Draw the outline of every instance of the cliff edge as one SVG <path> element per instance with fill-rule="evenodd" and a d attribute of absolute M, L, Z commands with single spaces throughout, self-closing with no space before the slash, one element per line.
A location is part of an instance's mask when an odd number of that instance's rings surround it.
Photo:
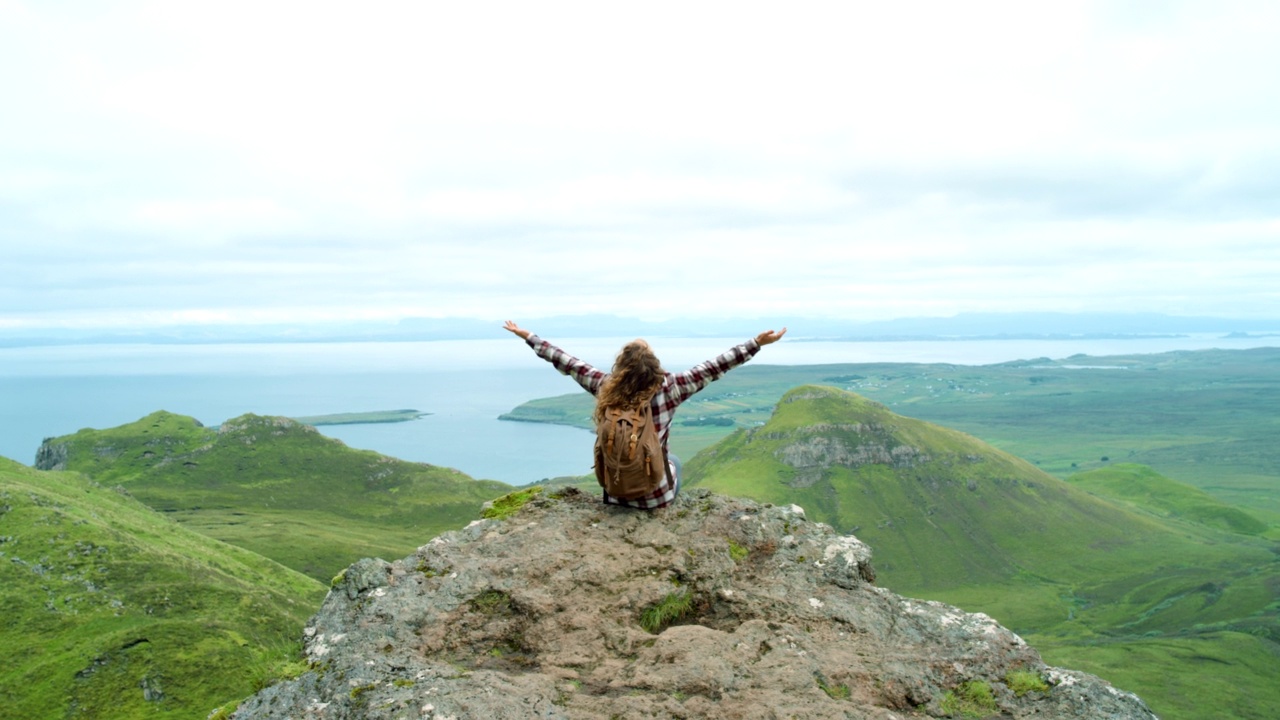
<path fill-rule="evenodd" d="M 249 697 L 233 714 L 233 718 L 495 718 L 887 718 L 955 717 L 1154 719 L 1142 700 L 1090 675 L 1045 666 L 1036 650 L 990 618 L 939 603 L 907 599 L 875 585 L 870 549 L 856 538 L 805 518 L 801 508 L 764 505 L 693 488 L 669 508 L 651 513 L 605 507 L 597 499 L 568 488 L 552 494 L 523 491 L 495 502 L 486 519 L 438 537 L 402 561 L 360 560 L 337 578 L 320 610 L 305 628 L 304 648 L 312 670 Z"/>

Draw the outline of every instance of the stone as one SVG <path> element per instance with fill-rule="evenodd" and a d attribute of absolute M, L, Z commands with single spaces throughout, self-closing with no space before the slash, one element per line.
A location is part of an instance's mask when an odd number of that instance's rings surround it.
<path fill-rule="evenodd" d="M 1033 648 L 989 617 L 936 602 L 908 599 L 875 585 L 871 549 L 854 537 L 805 519 L 801 508 L 771 506 L 692 489 L 669 508 L 648 512 L 605 506 L 594 498 L 572 489 L 540 495 L 505 520 L 484 520 L 433 539 L 409 557 L 392 562 L 364 559 L 345 571 L 303 633 L 311 671 L 267 689 L 243 702 L 232 716 L 238 720 L 274 718 L 392 719 L 409 718 L 622 718 L 941 718 L 943 698 L 965 682 L 987 683 L 1003 718 L 1149 720 L 1155 717 L 1140 699 L 1087 674 L 1047 667 Z M 1037 672 L 1050 688 L 1018 697 L 1004 683 L 1010 671 Z M 646 611 L 675 599 L 686 607 L 649 633 L 640 622 Z"/>

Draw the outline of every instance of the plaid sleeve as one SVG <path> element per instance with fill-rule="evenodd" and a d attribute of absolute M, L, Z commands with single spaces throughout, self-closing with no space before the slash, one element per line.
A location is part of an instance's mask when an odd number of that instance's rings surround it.
<path fill-rule="evenodd" d="M 730 370 L 748 361 L 760 351 L 760 344 L 753 338 L 734 347 L 713 359 L 702 363 L 682 373 L 675 373 L 672 389 L 673 399 L 678 404 L 721 377 Z"/>
<path fill-rule="evenodd" d="M 595 395 L 599 389 L 607 375 L 593 366 L 570 355 L 561 349 L 535 335 L 530 334 L 526 341 L 538 356 L 552 364 L 559 372 L 570 377 L 591 394 Z"/>

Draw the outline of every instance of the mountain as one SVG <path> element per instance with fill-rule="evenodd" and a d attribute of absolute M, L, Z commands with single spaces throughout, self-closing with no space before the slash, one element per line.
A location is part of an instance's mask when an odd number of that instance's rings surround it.
<path fill-rule="evenodd" d="M 333 720 L 399 718 L 720 718 L 857 718 L 954 717 L 1154 719 L 1141 699 L 1086 674 L 1050 667 L 1022 639 L 984 615 L 969 614 L 945 604 L 907 599 L 875 585 L 870 550 L 863 542 L 806 519 L 803 509 L 727 498 L 695 488 L 668 509 L 647 513 L 608 507 L 571 488 L 552 493 L 527 490 L 494 505 L 495 517 L 443 535 L 398 562 L 364 559 L 348 568 L 304 632 L 309 671 L 250 697 L 229 715 L 236 720 L 322 716 Z"/>
<path fill-rule="evenodd" d="M 103 484 L 121 485 L 142 502 L 211 537 L 251 550 L 326 583 L 336 572 L 362 556 L 401 556 L 436 534 L 469 523 L 482 503 L 509 491 L 511 486 L 493 481 L 477 481 L 454 469 L 398 460 L 371 451 L 357 450 L 287 418 L 246 415 L 227 421 L 217 429 L 204 427 L 193 418 L 160 411 L 132 423 L 106 430 L 85 429 L 71 435 L 45 440 L 37 454 L 36 468 L 77 470 Z"/>
<path fill-rule="evenodd" d="M 5 659 L 0 665 L 0 717 L 25 719 L 158 718 L 200 718 L 230 698 L 243 697 L 297 666 L 297 630 L 326 594 L 324 586 L 265 558 L 192 532 L 144 506 L 120 488 L 98 484 L 76 473 L 38 471 L 0 457 L 0 607 L 5 617 L 0 633 Z"/>

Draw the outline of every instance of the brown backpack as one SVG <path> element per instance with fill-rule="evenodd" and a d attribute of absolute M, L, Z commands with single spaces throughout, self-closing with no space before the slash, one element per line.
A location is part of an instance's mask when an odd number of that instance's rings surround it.
<path fill-rule="evenodd" d="M 641 402 L 638 409 L 606 408 L 597 424 L 595 448 L 595 470 L 598 481 L 608 495 L 619 499 L 632 500 L 640 498 L 655 491 L 666 475 L 667 463 L 658 433 L 654 425 L 649 402 Z"/>

